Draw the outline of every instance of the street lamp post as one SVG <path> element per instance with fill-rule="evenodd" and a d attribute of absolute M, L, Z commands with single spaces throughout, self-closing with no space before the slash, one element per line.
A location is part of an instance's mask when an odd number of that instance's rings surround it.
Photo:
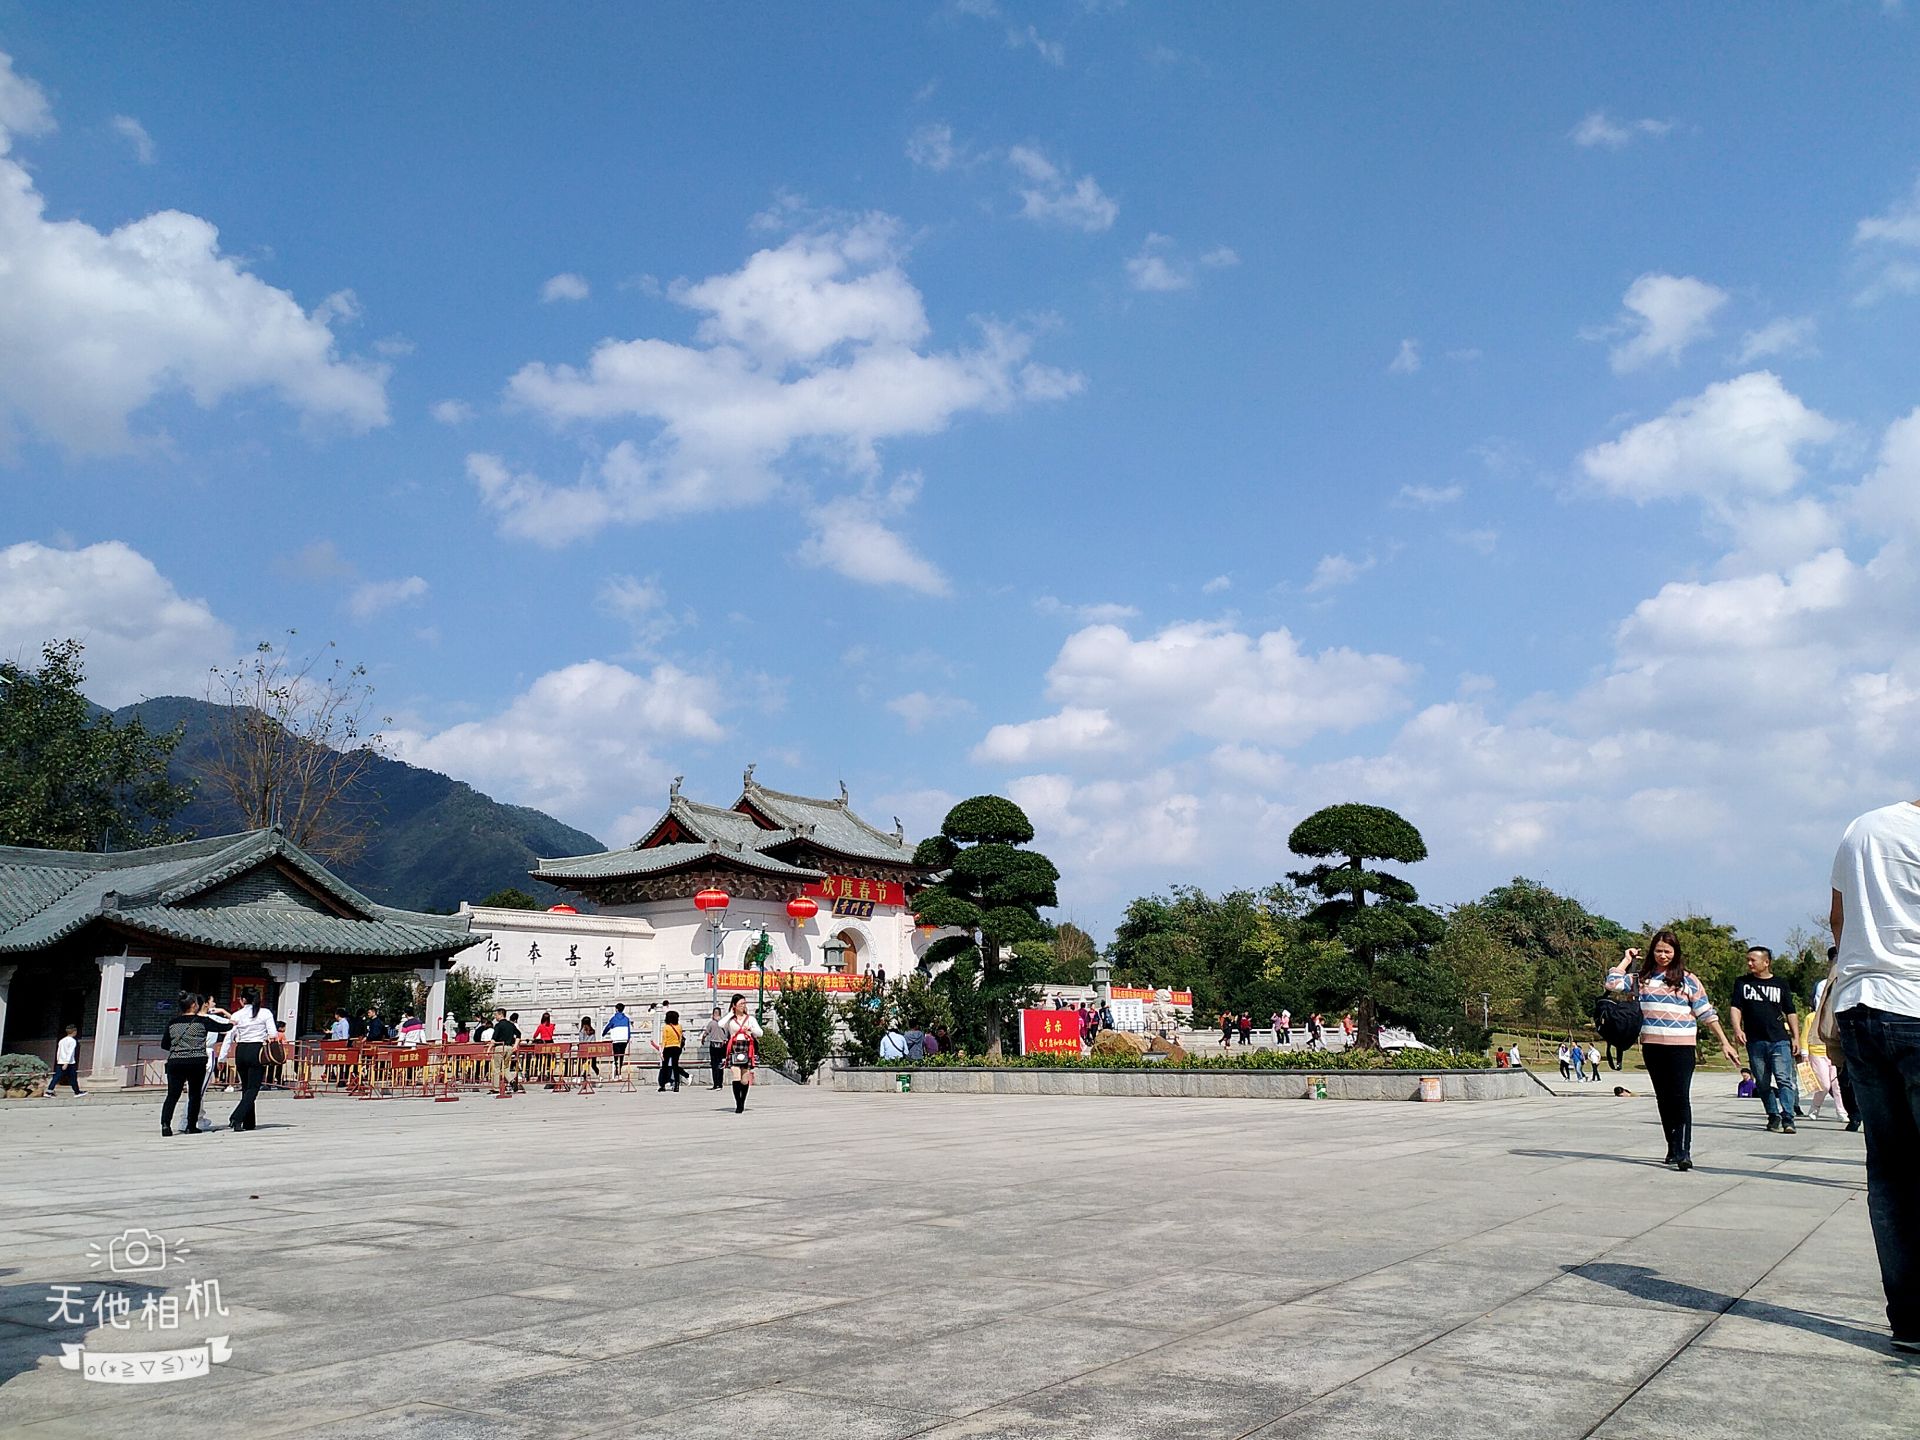
<path fill-rule="evenodd" d="M 1490 1000 L 1490 992 L 1482 992 L 1483 1016 L 1483 1029 L 1490 1028 L 1490 1012 L 1489 1008 Z"/>
<path fill-rule="evenodd" d="M 758 992 L 755 1021 L 764 1025 L 765 1017 L 765 984 L 766 966 L 771 950 L 770 942 L 766 931 L 763 927 L 754 946 L 749 950 L 748 963 L 757 963 L 758 974 Z M 757 962 L 753 958 L 756 951 L 758 952 Z"/>

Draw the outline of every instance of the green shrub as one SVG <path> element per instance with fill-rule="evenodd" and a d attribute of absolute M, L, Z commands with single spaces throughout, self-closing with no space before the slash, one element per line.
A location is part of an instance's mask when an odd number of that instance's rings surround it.
<path fill-rule="evenodd" d="M 1151 1060 L 1139 1055 L 1074 1056 L 1047 1054 L 994 1057 L 966 1055 L 941 1055 L 929 1061 L 888 1062 L 888 1067 L 924 1065 L 928 1068 L 1149 1069 L 1254 1071 L 1271 1070 L 1319 1072 L 1379 1070 L 1433 1071 L 1492 1068 L 1485 1054 L 1429 1050 L 1316 1052 L 1258 1050 L 1232 1054 L 1195 1056 L 1181 1062 Z"/>
<path fill-rule="evenodd" d="M 780 1031 L 804 1084 L 831 1054 L 835 1019 L 835 1006 L 823 986 L 809 983 L 797 983 L 790 977 L 779 998 Z"/>
<path fill-rule="evenodd" d="M 783 1068 L 791 1058 L 788 1045 L 778 1032 L 769 1026 L 756 1042 L 756 1056 L 758 1063 L 776 1068 Z"/>
<path fill-rule="evenodd" d="M 18 1085 L 30 1083 L 44 1083 L 52 1068 L 39 1057 L 21 1053 L 0 1054 L 0 1085 Z"/>

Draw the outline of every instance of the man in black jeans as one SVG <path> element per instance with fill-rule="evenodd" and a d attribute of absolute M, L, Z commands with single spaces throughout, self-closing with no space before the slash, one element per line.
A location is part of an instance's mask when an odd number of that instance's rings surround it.
<path fill-rule="evenodd" d="M 1869 1214 L 1881 1270 L 1893 1345 L 1903 1351 L 1920 1354 L 1920 800 L 1872 810 L 1849 825 L 1836 854 L 1831 879 L 1830 927 L 1840 951 L 1831 976 L 1832 1006 L 1859 1116 L 1864 1121 Z"/>

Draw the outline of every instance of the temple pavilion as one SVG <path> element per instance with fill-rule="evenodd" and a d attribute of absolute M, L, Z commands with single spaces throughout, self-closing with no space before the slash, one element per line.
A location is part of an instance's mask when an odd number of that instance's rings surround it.
<path fill-rule="evenodd" d="M 0 1048 L 50 1056 L 65 1024 L 81 1027 L 81 1065 L 99 1086 L 123 1083 L 159 1058 L 155 1046 L 182 990 L 213 994 L 221 1004 L 235 1003 L 242 987 L 257 987 L 294 1037 L 323 1030 L 353 975 L 400 972 L 426 984 L 428 1028 L 437 1029 L 451 957 L 477 940 L 469 917 L 428 915 L 380 905 L 359 893 L 275 829 L 127 851 L 101 854 L 0 846 Z"/>

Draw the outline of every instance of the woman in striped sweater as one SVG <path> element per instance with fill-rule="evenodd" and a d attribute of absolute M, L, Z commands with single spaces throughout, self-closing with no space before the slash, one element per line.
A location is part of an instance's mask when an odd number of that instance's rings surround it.
<path fill-rule="evenodd" d="M 1696 1062 L 1699 1025 L 1710 1028 L 1730 1064 L 1739 1062 L 1699 979 L 1684 967 L 1675 932 L 1663 929 L 1653 936 L 1644 957 L 1638 949 L 1627 949 L 1620 964 L 1606 975 L 1606 989 L 1636 994 L 1643 1015 L 1640 1043 L 1645 1066 L 1654 1091 L 1668 1148 L 1664 1163 L 1683 1171 L 1691 1169 L 1691 1086 Z"/>

